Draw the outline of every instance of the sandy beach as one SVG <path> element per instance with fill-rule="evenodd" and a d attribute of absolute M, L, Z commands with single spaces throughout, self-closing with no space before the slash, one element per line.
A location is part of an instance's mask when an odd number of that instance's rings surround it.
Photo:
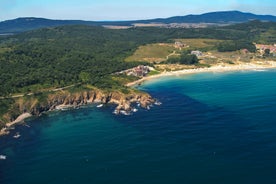
<path fill-rule="evenodd" d="M 260 70 L 265 69 L 276 68 L 276 62 L 272 61 L 267 61 L 266 64 L 262 64 L 244 63 L 232 65 L 215 65 L 208 68 L 204 68 L 188 69 L 180 70 L 176 71 L 164 72 L 156 75 L 148 76 L 142 78 L 136 81 L 126 84 L 126 86 L 130 87 L 135 85 L 140 84 L 145 81 L 161 77 L 168 76 L 173 76 L 189 74 L 201 73 L 208 72 L 219 72 L 234 71 L 253 70 Z"/>

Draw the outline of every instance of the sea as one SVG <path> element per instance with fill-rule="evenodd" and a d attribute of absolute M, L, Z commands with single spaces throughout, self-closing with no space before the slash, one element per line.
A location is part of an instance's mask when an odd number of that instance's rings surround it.
<path fill-rule="evenodd" d="M 199 184 L 276 184 L 276 69 L 265 70 L 226 72 L 211 72 L 167 77 L 163 77 L 144 82 L 138 89 L 146 91 L 159 100 L 163 104 L 152 106 L 149 110 L 137 107 L 139 111 L 128 116 L 111 114 L 114 109 L 114 105 L 106 105 L 101 108 L 90 106 L 68 111 L 53 112 L 34 119 L 27 120 L 25 125 L 20 125 L 7 136 L 0 137 L 0 154 L 7 156 L 5 160 L 0 160 L 0 184 L 101 184 Z M 22 135 L 16 139 L 12 137 L 18 132 Z"/>

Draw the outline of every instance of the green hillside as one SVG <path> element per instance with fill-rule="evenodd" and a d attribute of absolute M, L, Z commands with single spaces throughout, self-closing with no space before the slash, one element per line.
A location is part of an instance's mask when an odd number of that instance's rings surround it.
<path fill-rule="evenodd" d="M 152 43 L 167 42 L 174 42 L 174 39 L 193 38 L 207 38 L 225 40 L 232 40 L 247 44 L 259 39 L 263 42 L 268 42 L 265 38 L 275 37 L 273 33 L 275 32 L 275 23 L 268 23 L 254 22 L 230 27 L 220 28 L 192 29 L 172 29 L 150 28 L 135 28 L 123 30 L 111 30 L 98 27 L 86 26 L 66 26 L 53 28 L 49 28 L 28 32 L 13 36 L 1 38 L 0 43 L 0 81 L 1 85 L 0 90 L 0 96 L 4 96 L 9 94 L 30 92 L 41 88 L 60 87 L 77 83 L 82 82 L 88 83 L 100 87 L 109 87 L 105 85 L 109 78 L 109 74 L 128 68 L 132 67 L 138 64 L 134 62 L 123 62 L 126 58 L 132 55 L 139 46 Z"/>

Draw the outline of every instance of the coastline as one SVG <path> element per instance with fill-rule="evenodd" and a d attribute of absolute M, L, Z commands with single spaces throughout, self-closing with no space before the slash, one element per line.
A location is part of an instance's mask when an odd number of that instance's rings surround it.
<path fill-rule="evenodd" d="M 0 130 L 0 136 L 9 134 L 10 127 L 25 121 L 23 120 L 32 116 L 38 116 L 42 114 L 47 112 L 79 108 L 80 106 L 84 106 L 92 104 L 96 104 L 96 107 L 100 107 L 104 104 L 113 104 L 117 105 L 114 111 L 115 114 L 120 114 L 127 115 L 132 112 L 138 111 L 131 105 L 138 102 L 142 108 L 147 108 L 156 102 L 156 100 L 152 98 L 149 94 L 140 92 L 136 92 L 132 91 L 130 93 L 126 94 L 119 91 L 115 91 L 111 92 L 110 91 L 92 90 L 83 91 L 74 93 L 66 92 L 68 93 L 62 92 L 57 93 L 59 94 L 52 94 L 48 95 L 47 99 L 47 103 L 43 104 L 39 104 L 37 100 L 33 100 L 31 104 L 32 106 L 27 107 L 29 111 L 22 111 L 18 113 L 18 117 L 15 120 L 11 118 Z"/>
<path fill-rule="evenodd" d="M 268 64 L 259 64 L 247 63 L 243 63 L 232 65 L 214 65 L 208 68 L 185 69 L 184 70 L 170 71 L 168 72 L 166 71 L 156 75 L 148 76 L 142 78 L 136 81 L 132 82 L 126 84 L 127 87 L 132 87 L 136 85 L 140 84 L 145 81 L 162 77 L 169 76 L 175 76 L 188 74 L 192 74 L 210 72 L 222 72 L 235 71 L 252 70 L 265 69 L 269 69 L 276 68 L 276 62 L 274 61 L 267 61 Z"/>
<path fill-rule="evenodd" d="M 169 76 L 176 76 L 190 74 L 202 73 L 209 72 L 222 72 L 235 71 L 256 70 L 271 69 L 276 68 L 276 62 L 274 61 L 266 61 L 266 64 L 259 64 L 257 61 L 257 64 L 253 63 L 241 63 L 233 65 L 228 64 L 224 64 L 214 65 L 208 68 L 203 68 L 187 69 L 175 71 L 165 72 L 156 75 L 148 76 L 142 78 L 136 81 L 126 84 L 127 87 L 132 87 L 136 85 L 141 84 L 142 82 L 162 77 Z M 32 114 L 28 113 L 22 113 L 21 115 L 17 117 L 14 121 L 7 123 L 5 127 L 1 129 L 0 130 L 0 136 L 9 134 L 9 128 L 14 125 L 15 125 L 25 121 L 24 120 L 32 116 Z M 70 104 L 66 104 L 66 106 L 63 102 L 63 104 L 59 104 L 55 106 L 55 110 L 69 109 L 75 107 L 75 105 Z M 110 103 L 114 103 L 118 105 L 117 109 L 124 109 L 123 105 L 116 99 L 110 101 Z M 87 100 L 87 104 L 91 104 L 99 102 L 102 103 L 107 103 L 102 100 L 98 100 L 97 102 L 97 98 L 95 101 L 88 99 L 90 100 Z"/>
<path fill-rule="evenodd" d="M 16 118 L 17 119 L 13 121 L 6 124 L 6 127 L 2 128 L 0 131 L 0 137 L 1 135 L 5 135 L 9 134 L 9 128 L 14 125 L 18 124 L 22 122 L 24 122 L 24 120 L 32 116 L 30 113 L 24 113 L 22 114 Z"/>

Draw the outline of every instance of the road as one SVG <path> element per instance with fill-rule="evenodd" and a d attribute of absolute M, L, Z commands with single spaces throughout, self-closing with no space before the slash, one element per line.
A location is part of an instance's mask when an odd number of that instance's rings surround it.
<path fill-rule="evenodd" d="M 24 94 L 16 95 L 5 97 L 0 97 L 0 99 L 14 98 L 18 98 L 26 96 L 31 96 L 35 94 L 33 93 L 27 93 L 29 94 Z M 79 83 L 77 84 L 75 84 L 63 87 L 50 90 L 47 91 L 48 92 L 54 92 L 59 91 L 73 87 L 76 87 L 74 86 L 81 84 Z M 41 91 L 42 93 L 46 91 L 44 91 Z"/>

